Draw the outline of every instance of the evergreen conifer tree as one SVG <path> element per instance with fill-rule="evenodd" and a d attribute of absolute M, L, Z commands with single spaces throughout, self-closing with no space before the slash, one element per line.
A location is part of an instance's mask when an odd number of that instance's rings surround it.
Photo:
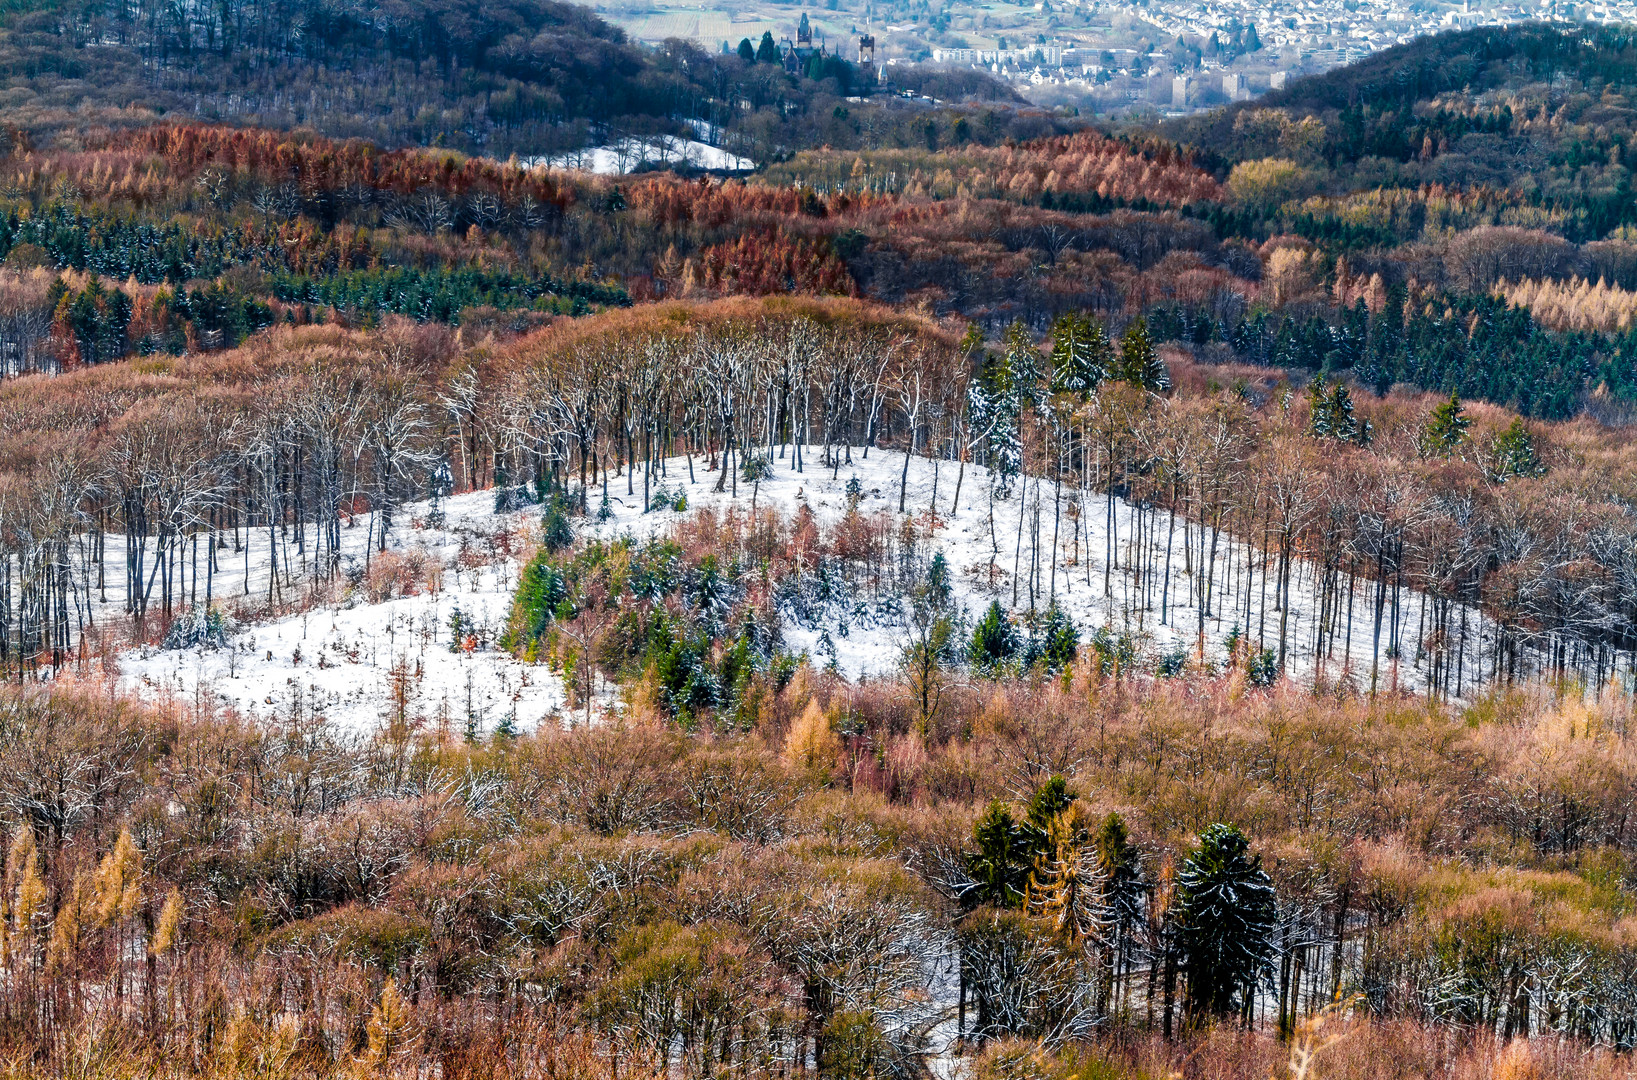
<path fill-rule="evenodd" d="M 1143 918 L 1142 898 L 1146 888 L 1141 862 L 1141 853 L 1129 838 L 1129 830 L 1119 813 L 1111 812 L 1101 822 L 1093 838 L 1105 884 L 1105 900 L 1110 912 L 1113 931 L 1116 935 L 1133 932 Z"/>
<path fill-rule="evenodd" d="M 1488 473 L 1494 481 L 1503 483 L 1510 479 L 1543 475 L 1545 469 L 1539 458 L 1532 434 L 1519 417 L 1515 418 L 1510 426 L 1492 440 Z"/>
<path fill-rule="evenodd" d="M 961 902 L 970 908 L 987 904 L 1002 908 L 1019 907 L 1026 896 L 1029 874 L 1036 851 L 1035 831 L 1016 820 L 1004 804 L 996 800 L 974 826 L 975 851 L 965 854 L 966 869 L 973 882 L 960 894 Z"/>
<path fill-rule="evenodd" d="M 1448 456 L 1454 453 L 1465 440 L 1471 421 L 1465 414 L 1457 392 L 1452 392 L 1448 401 L 1441 404 L 1434 409 L 1422 438 L 1422 453 L 1428 456 Z"/>
<path fill-rule="evenodd" d="M 947 559 L 942 551 L 934 553 L 929 563 L 926 573 L 926 595 L 929 603 L 941 610 L 947 607 L 952 597 L 951 575 Z"/>
<path fill-rule="evenodd" d="M 1110 812 L 1098 825 L 1092 837 L 1102 894 L 1101 901 L 1104 922 L 1101 977 L 1098 989 L 1099 1013 L 1106 1014 L 1118 968 L 1119 958 L 1131 948 L 1137 931 L 1145 920 L 1144 901 L 1147 885 L 1143 877 L 1140 851 L 1130 842 L 1128 829 L 1119 813 Z"/>
<path fill-rule="evenodd" d="M 1018 650 L 1017 633 L 997 601 L 993 601 L 974 630 L 968 650 L 968 659 L 979 671 L 990 673 L 997 672 L 1006 662 L 1014 657 Z"/>
<path fill-rule="evenodd" d="M 1270 879 L 1260 866 L 1260 857 L 1250 855 L 1248 839 L 1236 828 L 1218 822 L 1202 832 L 1199 845 L 1179 871 L 1177 882 L 1178 939 L 1190 1016 L 1227 1016 L 1248 1003 L 1258 980 L 1267 969 L 1272 947 L 1271 935 L 1276 921 L 1276 896 Z"/>
<path fill-rule="evenodd" d="M 1078 651 L 1079 633 L 1073 622 L 1054 600 L 1042 615 L 1035 619 L 1031 628 L 1028 661 L 1031 665 L 1038 663 L 1051 673 L 1060 672 L 1074 661 Z"/>
<path fill-rule="evenodd" d="M 554 552 L 560 551 L 572 545 L 574 538 L 573 527 L 569 520 L 567 502 L 559 495 L 554 495 L 549 502 L 542 521 L 542 541 L 547 550 Z"/>
<path fill-rule="evenodd" d="M 984 431 L 988 462 L 995 493 L 1003 498 L 1008 495 L 1013 481 L 1022 469 L 1022 453 L 1020 423 L 1024 399 L 1029 396 L 1038 374 L 1039 354 L 1025 326 L 1019 321 L 1008 330 L 1006 348 L 1000 355 L 987 355 L 978 377 L 969 388 L 970 418 L 974 429 Z"/>
<path fill-rule="evenodd" d="M 1107 377 L 1113 358 L 1106 331 L 1100 322 L 1083 313 L 1068 313 L 1059 317 L 1052 326 L 1052 373 L 1051 388 L 1054 393 L 1066 393 L 1087 396 Z"/>
<path fill-rule="evenodd" d="M 1354 414 L 1354 408 L 1349 389 L 1342 383 L 1329 384 L 1325 376 L 1320 374 L 1309 387 L 1310 407 L 1309 434 L 1316 438 L 1329 438 L 1347 442 L 1360 441 L 1361 428 Z"/>
<path fill-rule="evenodd" d="M 1028 907 L 1030 914 L 1049 923 L 1062 942 L 1070 946 L 1102 939 L 1107 921 L 1104 882 L 1097 851 L 1082 808 L 1062 787 L 1061 777 L 1053 777 L 1040 794 L 1055 786 L 1053 793 L 1062 797 L 1061 806 L 1038 823 L 1039 843 L 1029 881 Z M 1033 823 L 1035 805 L 1031 804 L 1031 823 Z"/>
<path fill-rule="evenodd" d="M 1137 387 L 1156 393 L 1169 389 L 1171 384 L 1169 373 L 1153 346 L 1145 319 L 1140 317 L 1132 322 L 1121 339 L 1119 352 L 1113 377 Z"/>
<path fill-rule="evenodd" d="M 1078 796 L 1068 791 L 1066 781 L 1061 775 L 1052 775 L 1033 795 L 1026 811 L 1026 819 L 1029 825 L 1043 831 L 1053 818 L 1068 808 Z"/>

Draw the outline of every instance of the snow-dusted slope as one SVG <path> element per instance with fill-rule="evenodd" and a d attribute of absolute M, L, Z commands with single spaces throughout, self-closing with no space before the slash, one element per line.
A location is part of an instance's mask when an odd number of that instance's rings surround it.
<path fill-rule="evenodd" d="M 371 603 L 360 586 L 298 613 L 237 628 L 225 648 L 139 649 L 121 657 L 121 685 L 144 696 L 214 701 L 262 719 L 321 716 L 354 731 L 373 731 L 394 709 L 395 688 L 422 725 L 489 732 L 505 720 L 529 729 L 563 704 L 562 683 L 544 667 L 525 664 L 492 647 L 508 611 L 520 554 L 538 523 L 537 509 L 495 515 L 493 494 L 480 492 L 444 500 L 442 528 L 428 528 L 425 504 L 405 508 L 391 548 L 442 567 L 441 587 Z M 1280 617 L 1261 556 L 1223 534 L 1214 542 L 1216 605 L 1201 622 L 1198 551 L 1212 552 L 1211 538 L 1161 512 L 1148 515 L 1143 536 L 1154 571 L 1140 579 L 1132 571 L 1138 511 L 1126 502 L 1031 481 L 992 503 L 988 474 L 980 467 L 913 457 L 906 476 L 905 513 L 935 523 L 929 546 L 944 553 L 954 573 L 957 602 L 974 617 L 993 600 L 1018 613 L 1056 601 L 1087 637 L 1099 628 L 1130 635 L 1148 661 L 1166 654 L 1196 654 L 1202 638 L 1207 660 L 1222 661 L 1225 639 L 1236 624 L 1249 641 L 1277 649 Z M 1415 659 L 1421 598 L 1406 589 L 1400 600 L 1402 662 L 1392 660 L 1388 632 L 1373 640 L 1373 584 L 1362 579 L 1320 662 L 1314 654 L 1317 595 L 1311 566 L 1296 569 L 1286 633 L 1288 676 L 1308 682 L 1317 671 L 1368 689 L 1373 669 L 1381 689 L 1419 689 L 1426 681 Z M 774 474 L 753 494 L 759 505 L 792 515 L 805 502 L 823 526 L 834 525 L 847 511 L 849 480 L 862 487 L 861 512 L 897 514 L 905 457 L 896 452 L 857 450 L 836 470 L 820 467 L 821 449 L 811 446 L 798 473 L 788 447 L 774 456 Z M 586 535 L 663 536 L 685 513 L 751 502 L 754 489 L 744 481 L 716 493 L 717 476 L 698 459 L 672 459 L 651 480 L 687 497 L 687 511 L 643 511 L 643 474 L 609 480 L 609 519 L 579 525 Z M 902 629 L 862 613 L 822 627 L 784 626 L 786 646 L 836 663 L 851 678 L 885 675 L 896 668 L 906 638 Z M 264 596 L 268 588 L 267 537 L 251 534 L 248 556 L 224 551 L 212 588 L 219 602 Z M 1467 612 L 1462 684 L 1469 692 L 1480 680 L 1494 626 L 1475 612 Z M 457 608 L 476 630 L 476 648 L 451 650 L 450 618 Z M 363 518 L 344 533 L 347 565 L 362 567 L 366 530 Z M 1031 528 L 1019 529 L 1020 520 L 1040 529 L 1038 571 L 1030 574 Z M 112 588 L 98 620 L 115 619 L 121 597 Z M 1183 553 L 1191 539 L 1195 566 Z"/>
<path fill-rule="evenodd" d="M 463 733 L 469 724 L 485 735 L 508 719 L 520 730 L 531 728 L 563 702 L 562 683 L 544 667 L 522 663 L 494 647 L 494 638 L 504 625 L 516 580 L 517 552 L 537 520 L 533 513 L 494 515 L 492 492 L 478 492 L 443 500 L 444 527 L 426 528 L 427 505 L 407 507 L 391 548 L 442 570 L 436 591 L 421 583 L 413 594 L 370 603 L 363 585 L 301 613 L 238 628 L 224 648 L 138 649 L 120 657 L 121 686 L 144 696 L 227 705 L 250 717 L 283 720 L 320 715 L 350 731 L 371 732 L 398 709 L 424 727 Z M 266 595 L 269 561 L 265 535 L 251 534 L 248 561 L 224 551 L 212 589 L 229 606 L 244 599 L 247 561 L 250 598 Z M 367 523 L 361 519 L 342 533 L 347 567 L 362 569 Z M 452 649 L 451 617 L 458 608 L 473 640 Z"/>
<path fill-rule="evenodd" d="M 1086 637 L 1099 628 L 1130 634 L 1149 659 L 1180 650 L 1196 656 L 1202 635 L 1207 661 L 1225 659 L 1224 642 L 1236 624 L 1246 640 L 1278 650 L 1280 617 L 1275 598 L 1275 560 L 1264 560 L 1225 533 L 1213 538 L 1161 511 L 1146 515 L 1142 538 L 1158 571 L 1139 579 L 1133 572 L 1138 510 L 1127 502 L 1031 480 L 991 506 L 988 471 L 968 464 L 959 480 L 959 507 L 954 505 L 959 465 L 916 456 L 908 465 L 904 513 L 919 518 L 936 508 L 932 549 L 943 551 L 954 573 L 957 597 L 974 617 L 993 600 L 1015 613 L 1044 608 L 1054 598 Z M 757 502 L 791 514 L 804 502 L 824 526 L 835 523 L 847 512 L 847 482 L 856 477 L 864 492 L 859 511 L 898 513 L 905 456 L 889 451 L 855 449 L 838 470 L 820 467 L 821 447 L 807 447 L 802 472 L 796 472 L 789 447 L 775 453 L 774 476 L 760 485 Z M 1419 595 L 1405 588 L 1399 599 L 1399 645 L 1407 659 L 1394 663 L 1387 626 L 1373 642 L 1373 581 L 1357 580 L 1349 620 L 1345 605 L 1322 661 L 1324 675 L 1368 689 L 1373 667 L 1380 690 L 1421 688 L 1426 679 L 1413 662 L 1421 609 Z M 893 627 L 846 628 L 827 627 L 838 665 L 850 677 L 886 674 L 897 666 L 906 637 Z M 1299 564 L 1294 571 L 1286 633 L 1286 673 L 1309 682 L 1320 665 L 1314 654 L 1318 591 L 1312 566 Z M 658 535 L 681 515 L 670 511 L 642 512 L 642 477 L 639 469 L 627 496 L 624 478 L 609 484 L 611 520 L 598 528 L 603 535 Z M 654 481 L 687 495 L 687 512 L 733 503 L 732 489 L 714 492 L 718 474 L 705 472 L 697 459 L 692 483 L 685 461 L 671 461 Z M 1462 688 L 1473 688 L 1495 627 L 1475 611 L 1468 611 L 1462 665 Z M 785 626 L 786 644 L 818 655 L 821 630 Z M 1190 572 L 1184 538 L 1193 540 L 1195 562 L 1201 547 L 1215 564 L 1213 575 Z M 1217 598 L 1201 624 L 1199 602 L 1208 575 Z M 1030 529 L 1037 520 L 1041 558 L 1032 575 Z M 740 481 L 736 502 L 748 505 L 753 487 Z M 1071 512 L 1078 499 L 1079 535 Z M 1030 597 L 1029 579 L 1039 586 Z"/>

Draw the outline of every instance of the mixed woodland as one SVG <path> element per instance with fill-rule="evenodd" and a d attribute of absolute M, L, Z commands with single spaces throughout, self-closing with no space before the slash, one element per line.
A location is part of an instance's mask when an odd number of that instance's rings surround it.
<path fill-rule="evenodd" d="M 6 124 L 29 139 L 73 141 L 90 127 L 126 129 L 175 120 L 310 130 L 341 138 L 366 138 L 388 146 L 441 146 L 498 157 L 544 158 L 627 137 L 702 135 L 762 164 L 801 147 L 915 138 L 925 112 L 943 113 L 949 103 L 1004 103 L 1009 136 L 1055 131 L 1058 121 L 1043 110 L 1028 109 L 1004 83 L 973 73 L 910 72 L 890 88 L 880 87 L 873 67 L 860 69 L 840 42 L 823 57 L 788 69 L 769 35 L 759 51 L 708 53 L 692 42 L 673 40 L 656 50 L 636 43 L 585 7 L 553 0 L 506 0 L 478 5 L 426 0 L 366 5 L 320 0 L 238 0 L 202 5 L 86 0 L 11 0 L 0 7 L 0 80 L 6 88 Z M 924 99 L 913 105 L 899 98 L 905 90 Z"/>
<path fill-rule="evenodd" d="M 1049 1080 L 1156 1077 L 1619 1077 L 1634 1071 L 1637 896 L 1637 450 L 1637 234 L 1625 156 L 1637 150 L 1629 31 L 1545 26 L 1446 34 L 1220 112 L 1150 130 L 1102 130 L 968 84 L 939 102 L 850 94 L 853 72 L 632 45 L 580 8 L 534 1 L 475 9 L 11 4 L 0 15 L 6 98 L 0 185 L 0 1070 L 16 1076 L 746 1078 Z M 564 686 L 564 708 L 537 730 L 441 731 L 410 710 L 406 665 L 371 732 L 339 728 L 313 707 L 257 722 L 210 703 L 123 694 L 119 663 L 134 650 L 220 649 L 229 626 L 437 591 L 440 571 L 404 554 L 401 537 L 472 491 L 503 513 L 462 565 L 515 565 L 518 587 L 500 633 L 453 647 L 504 650 Z M 590 175 L 526 161 L 623 133 L 676 138 L 698 120 L 755 154 L 754 176 Z M 936 459 L 955 492 L 910 502 L 907 455 L 896 493 L 828 520 L 756 501 L 773 472 L 830 476 L 883 451 Z M 834 624 L 865 597 L 892 634 L 890 673 L 857 680 L 784 634 Z M 1079 575 L 1133 605 L 1101 626 L 1076 625 L 1054 601 L 1062 552 Z M 989 510 L 988 560 L 952 566 L 939 543 L 967 483 Z M 664 515 L 643 537 L 601 533 L 611 495 Z M 666 481 L 678 469 L 735 499 L 730 510 L 690 510 Z M 1199 621 L 1156 650 L 1130 622 L 1173 623 L 1180 579 Z M 995 507 L 1028 505 L 1060 526 L 994 536 Z M 1298 630 L 1290 612 L 1298 583 L 1318 600 Z"/>

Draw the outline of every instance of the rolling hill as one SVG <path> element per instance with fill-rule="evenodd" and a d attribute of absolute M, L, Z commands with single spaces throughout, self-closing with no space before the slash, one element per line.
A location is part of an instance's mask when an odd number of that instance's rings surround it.
<path fill-rule="evenodd" d="M 710 55 L 683 41 L 650 50 L 583 7 L 551 0 L 419 0 L 364 4 L 341 0 L 233 0 L 211 5 L 175 5 L 149 0 L 111 6 L 87 0 L 57 0 L 0 9 L 0 83 L 6 90 L 5 123 L 35 142 L 101 125 L 120 127 L 183 117 L 283 129 L 308 128 L 329 136 L 366 138 L 386 146 L 442 146 L 494 156 L 551 154 L 615 134 L 677 133 L 686 126 L 740 134 L 738 151 L 763 160 L 790 148 L 825 143 L 843 146 L 858 138 L 858 126 L 837 115 L 836 102 L 860 88 L 857 68 L 838 59 L 792 74 L 779 63 L 744 62 L 737 54 Z M 946 88 L 935 78 L 922 92 L 957 100 L 969 96 L 1016 101 L 1003 86 L 967 78 Z M 907 115 L 875 125 L 887 136 Z"/>

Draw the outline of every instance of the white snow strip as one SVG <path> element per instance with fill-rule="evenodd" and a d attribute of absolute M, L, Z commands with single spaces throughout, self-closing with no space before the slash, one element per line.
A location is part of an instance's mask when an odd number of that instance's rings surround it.
<path fill-rule="evenodd" d="M 754 161 L 700 141 L 671 136 L 659 136 L 650 138 L 625 138 L 609 145 L 522 160 L 523 167 L 573 170 L 602 175 L 621 175 L 635 172 L 645 167 L 685 165 L 696 169 L 715 172 L 747 172 L 756 169 Z"/>

